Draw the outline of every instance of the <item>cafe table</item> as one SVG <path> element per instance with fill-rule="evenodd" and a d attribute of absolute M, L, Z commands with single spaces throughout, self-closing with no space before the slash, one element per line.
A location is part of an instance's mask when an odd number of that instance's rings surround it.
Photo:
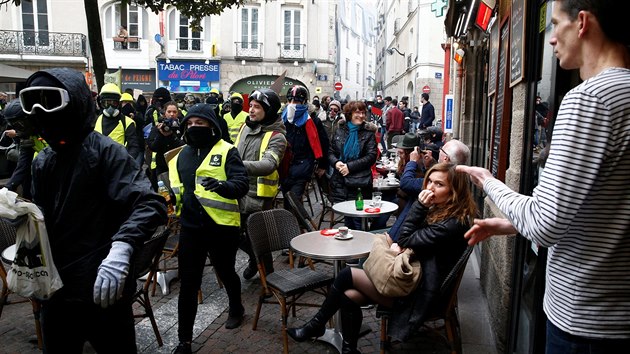
<path fill-rule="evenodd" d="M 395 203 L 381 200 L 381 205 L 377 212 L 366 212 L 365 210 L 372 205 L 372 199 L 364 199 L 364 207 L 361 211 L 356 209 L 354 200 L 346 201 L 333 204 L 332 207 L 335 213 L 350 217 L 357 217 L 362 218 L 362 227 L 365 232 L 368 228 L 368 218 L 372 218 L 377 217 L 383 214 L 393 213 L 398 209 L 398 205 Z"/>
<path fill-rule="evenodd" d="M 370 253 L 374 237 L 372 233 L 356 230 L 350 230 L 352 238 L 344 240 L 337 239 L 333 236 L 325 236 L 323 230 L 304 233 L 293 238 L 290 243 L 291 247 L 297 254 L 316 259 L 333 261 L 334 273 L 336 278 L 341 269 L 344 261 L 354 259 L 367 257 Z M 333 345 L 340 353 L 342 348 L 342 339 L 341 324 L 339 312 L 335 314 L 335 329 L 327 329 L 324 335 L 317 339 Z"/>

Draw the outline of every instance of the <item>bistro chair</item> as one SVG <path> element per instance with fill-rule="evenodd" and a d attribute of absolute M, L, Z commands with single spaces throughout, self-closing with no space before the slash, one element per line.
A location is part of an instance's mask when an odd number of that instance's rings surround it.
<path fill-rule="evenodd" d="M 11 293 L 8 288 L 7 275 L 7 269 L 10 269 L 12 260 L 2 258 L 0 261 L 0 280 L 2 284 L 2 288 L 0 294 L 0 319 L 2 314 L 4 306 L 12 304 L 22 303 L 27 301 L 31 302 L 35 323 L 35 327 L 38 345 L 38 349 L 42 349 L 43 344 L 40 320 L 40 312 L 41 306 L 38 300 L 34 299 L 26 299 L 15 301 L 9 301 L 9 296 Z M 15 225 L 25 221 L 25 217 L 21 217 L 12 222 L 4 218 L 0 218 L 0 253 L 16 243 L 16 227 Z"/>
<path fill-rule="evenodd" d="M 322 225 L 325 220 L 327 214 L 330 216 L 329 221 L 330 224 L 329 227 L 332 228 L 337 224 L 341 223 L 342 225 L 344 222 L 344 216 L 338 216 L 335 219 L 335 213 L 332 208 L 333 202 L 331 198 L 331 187 L 329 179 L 325 176 L 320 177 L 316 177 L 318 189 L 322 198 L 322 209 L 317 225 L 317 229 L 321 229 Z"/>
<path fill-rule="evenodd" d="M 435 312 L 427 318 L 425 322 L 434 322 L 440 320 L 444 320 L 444 325 L 437 327 L 426 327 L 436 331 L 445 330 L 448 343 L 451 350 L 451 354 L 462 354 L 462 348 L 460 326 L 457 313 L 457 294 L 469 258 L 473 250 L 473 246 L 469 246 L 464 252 L 460 258 L 444 280 L 440 288 L 440 301 L 435 308 Z M 386 349 L 390 343 L 390 339 L 387 333 L 387 322 L 391 314 L 388 309 L 378 306 L 376 315 L 381 318 L 380 353 L 384 354 Z"/>
<path fill-rule="evenodd" d="M 146 279 L 137 290 L 133 297 L 133 301 L 138 303 L 145 312 L 133 315 L 136 318 L 149 318 L 159 346 L 161 347 L 163 343 L 154 315 L 149 295 L 149 290 L 151 282 L 159 268 L 159 264 L 164 246 L 170 234 L 171 230 L 165 227 L 160 227 L 155 233 L 153 237 L 144 243 L 143 247 L 139 250 L 138 254 L 134 256 L 134 278 L 139 280 L 146 275 Z"/>
<path fill-rule="evenodd" d="M 311 217 L 306 210 L 304 206 L 298 199 L 296 195 L 292 191 L 286 192 L 286 198 L 287 198 L 294 214 L 299 222 L 301 229 L 305 232 L 309 232 L 317 230 L 317 227 L 315 222 Z"/>
<path fill-rule="evenodd" d="M 284 353 L 288 353 L 287 318 L 290 309 L 295 318 L 295 306 L 302 306 L 319 307 L 322 303 L 309 303 L 297 302 L 303 294 L 309 291 L 316 291 L 324 288 L 328 289 L 334 278 L 307 267 L 303 268 L 294 268 L 293 253 L 290 249 L 290 241 L 301 233 L 295 216 L 285 209 L 273 209 L 254 213 L 249 218 L 247 224 L 248 233 L 251 239 L 253 250 L 257 260 L 262 288 L 258 301 L 252 329 L 256 329 L 262 305 L 267 303 L 280 304 L 282 323 L 281 334 L 282 334 Z M 289 249 L 289 261 L 290 269 L 277 270 L 267 276 L 261 256 L 265 254 L 284 249 Z M 324 295 L 324 291 L 319 292 Z"/>

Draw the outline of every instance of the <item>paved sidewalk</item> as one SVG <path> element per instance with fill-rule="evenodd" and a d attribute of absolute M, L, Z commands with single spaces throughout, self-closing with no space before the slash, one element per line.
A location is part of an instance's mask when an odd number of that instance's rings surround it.
<path fill-rule="evenodd" d="M 239 329 L 227 330 L 223 326 L 227 318 L 227 297 L 224 290 L 219 288 L 212 267 L 206 267 L 202 284 L 203 302 L 199 307 L 194 332 L 193 351 L 200 353 L 254 353 L 263 351 L 267 353 L 281 353 L 283 348 L 281 333 L 280 313 L 278 305 L 263 305 L 256 332 L 251 329 L 260 287 L 258 275 L 251 280 L 242 280 L 243 303 L 246 310 L 245 321 Z M 459 312 L 464 354 L 484 353 L 495 354 L 496 350 L 489 326 L 487 304 L 479 286 L 478 273 L 472 263 L 473 256 L 467 267 L 459 292 Z M 169 294 L 163 295 L 158 286 L 155 298 L 151 298 L 157 322 L 165 344 L 159 348 L 148 319 L 137 322 L 136 329 L 138 349 L 140 353 L 170 353 L 177 343 L 177 295 L 179 291 L 179 280 L 171 282 Z M 37 350 L 33 316 L 30 304 L 26 303 L 5 305 L 0 322 L 0 353 L 41 353 Z M 393 343 L 389 353 L 450 353 L 444 338 L 431 332 L 419 332 L 408 343 Z M 368 309 L 364 311 L 364 322 L 373 330 L 359 340 L 359 349 L 364 353 L 378 353 L 380 320 L 375 317 L 375 309 Z M 336 353 L 331 346 L 320 342 L 297 343 L 289 339 L 289 350 L 293 353 Z M 300 326 L 314 315 L 316 308 L 299 308 L 296 317 L 289 317 L 289 327 Z M 237 274 L 241 274 L 247 263 L 246 255 L 240 251 L 237 257 Z M 275 263 L 276 270 L 288 267 L 285 261 L 287 257 L 276 254 Z M 332 266 L 319 262 L 316 268 L 332 273 Z M 311 295 L 306 298 L 318 302 L 323 301 L 323 296 Z M 87 344 L 85 353 L 94 352 Z M 18 296 L 12 295 L 9 300 L 20 300 Z M 321 211 L 321 206 L 313 205 Z"/>

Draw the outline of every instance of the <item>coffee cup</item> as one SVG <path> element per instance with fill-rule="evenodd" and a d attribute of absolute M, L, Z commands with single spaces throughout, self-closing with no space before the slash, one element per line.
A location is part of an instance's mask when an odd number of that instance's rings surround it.
<path fill-rule="evenodd" d="M 390 182 L 396 181 L 395 180 L 395 173 L 391 172 L 387 174 L 387 177 Z"/>
<path fill-rule="evenodd" d="M 338 228 L 339 232 L 339 236 L 342 237 L 347 237 L 349 233 L 349 228 L 345 226 L 342 226 Z"/>

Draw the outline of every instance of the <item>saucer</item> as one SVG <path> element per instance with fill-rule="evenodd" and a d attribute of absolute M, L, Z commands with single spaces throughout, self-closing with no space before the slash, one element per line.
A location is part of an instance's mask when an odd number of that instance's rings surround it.
<path fill-rule="evenodd" d="M 340 240 L 349 240 L 353 238 L 353 237 L 352 233 L 348 233 L 346 237 L 341 237 L 340 234 L 336 234 L 334 237 L 335 239 Z"/>

